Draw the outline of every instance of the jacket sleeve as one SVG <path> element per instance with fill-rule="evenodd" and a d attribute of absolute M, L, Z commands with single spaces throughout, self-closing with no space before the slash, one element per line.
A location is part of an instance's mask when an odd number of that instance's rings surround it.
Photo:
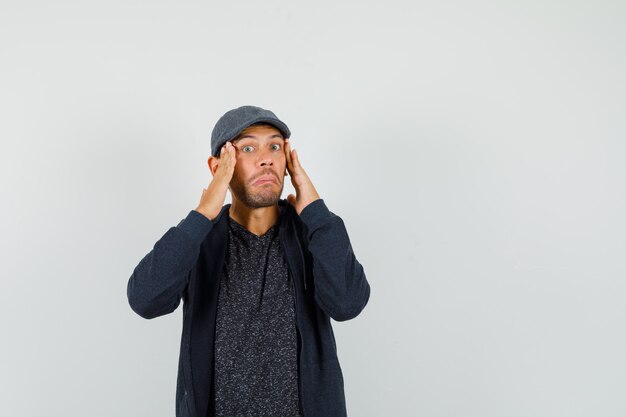
<path fill-rule="evenodd" d="M 322 199 L 318 199 L 306 206 L 299 215 L 307 230 L 308 250 L 312 257 L 315 292 L 315 299 L 318 305 L 332 318 L 337 321 L 344 321 L 356 317 L 363 309 L 369 300 L 370 288 L 362 266 L 355 257 L 343 220 L 329 210 Z"/>
<path fill-rule="evenodd" d="M 135 268 L 127 284 L 127 295 L 130 307 L 143 318 L 150 319 L 173 312 L 178 306 L 189 279 L 190 272 L 198 258 L 201 243 L 212 228 L 214 223 L 199 212 L 191 210 L 186 217 L 176 226 L 171 228 L 154 244 L 153 248 L 139 263 Z"/>

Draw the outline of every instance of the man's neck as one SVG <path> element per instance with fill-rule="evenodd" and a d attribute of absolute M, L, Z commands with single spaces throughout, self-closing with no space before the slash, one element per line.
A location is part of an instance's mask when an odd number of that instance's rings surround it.
<path fill-rule="evenodd" d="M 277 204 L 271 206 L 258 208 L 252 208 L 233 198 L 229 211 L 229 216 L 238 223 L 242 225 L 253 234 L 260 236 L 264 234 L 278 221 L 279 215 L 279 209 Z"/>

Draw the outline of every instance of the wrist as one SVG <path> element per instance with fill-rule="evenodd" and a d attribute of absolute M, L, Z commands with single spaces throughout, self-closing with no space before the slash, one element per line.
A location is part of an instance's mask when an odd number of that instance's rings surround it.
<path fill-rule="evenodd" d="M 199 206 L 194 210 L 197 212 L 201 214 L 207 218 L 207 219 L 212 221 L 216 216 L 215 214 L 203 207 Z"/>

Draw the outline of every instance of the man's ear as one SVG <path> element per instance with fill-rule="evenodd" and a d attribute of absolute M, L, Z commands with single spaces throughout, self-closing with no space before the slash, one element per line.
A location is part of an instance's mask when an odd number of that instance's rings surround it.
<path fill-rule="evenodd" d="M 214 176 L 219 164 L 219 159 L 216 157 L 212 155 L 208 158 L 208 160 L 207 161 L 209 169 L 211 172 L 213 176 Z"/>

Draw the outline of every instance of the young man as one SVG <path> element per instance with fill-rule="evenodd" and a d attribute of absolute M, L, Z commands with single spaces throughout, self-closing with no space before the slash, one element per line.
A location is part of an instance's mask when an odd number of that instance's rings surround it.
<path fill-rule="evenodd" d="M 273 112 L 254 106 L 243 106 L 224 113 L 214 127 L 211 140 L 212 154 L 207 161 L 214 179 L 203 192 L 199 204 L 176 226 L 169 229 L 138 264 L 128 282 L 127 293 L 130 306 L 140 316 L 149 319 L 173 312 L 183 299 L 183 328 L 179 360 L 176 400 L 176 417 L 237 417 L 241 416 L 294 417 L 346 417 L 344 384 L 330 319 L 344 321 L 357 317 L 369 300 L 370 288 L 362 267 L 354 255 L 343 220 L 326 207 L 289 144 L 290 130 Z M 285 200 L 280 198 L 288 174 L 296 191 Z M 227 189 L 232 194 L 232 203 L 224 205 Z"/>

